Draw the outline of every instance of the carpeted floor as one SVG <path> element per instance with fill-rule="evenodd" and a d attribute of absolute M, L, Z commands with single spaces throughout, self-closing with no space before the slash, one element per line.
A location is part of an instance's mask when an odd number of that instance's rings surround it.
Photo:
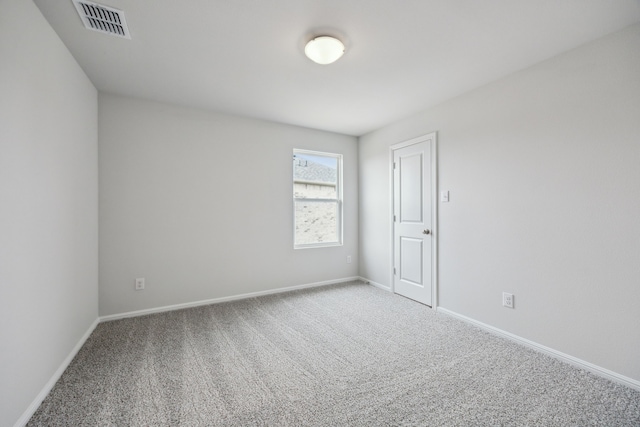
<path fill-rule="evenodd" d="M 96 329 L 28 424 L 32 426 L 112 425 L 117 426 L 269 426 L 493 426 L 497 425 L 574 426 L 640 426 L 640 393 L 595 376 L 444 315 L 436 315 L 431 309 L 406 299 L 358 282 L 349 283 L 102 323 Z"/>

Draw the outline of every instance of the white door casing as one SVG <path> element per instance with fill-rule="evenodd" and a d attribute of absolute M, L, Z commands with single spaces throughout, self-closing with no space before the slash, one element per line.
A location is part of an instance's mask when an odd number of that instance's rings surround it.
<path fill-rule="evenodd" d="M 393 233 L 393 292 L 430 306 L 434 304 L 436 239 L 434 231 L 436 215 L 435 204 L 436 185 L 435 174 L 435 132 L 391 147 L 392 151 Z"/>

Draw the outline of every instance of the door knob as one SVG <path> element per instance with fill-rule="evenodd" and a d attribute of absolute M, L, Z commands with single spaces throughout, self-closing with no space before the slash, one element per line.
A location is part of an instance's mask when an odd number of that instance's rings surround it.
<path fill-rule="evenodd" d="M 430 234 L 430 230 L 426 229 L 424 231 L 423 229 L 423 234 L 427 235 Z"/>

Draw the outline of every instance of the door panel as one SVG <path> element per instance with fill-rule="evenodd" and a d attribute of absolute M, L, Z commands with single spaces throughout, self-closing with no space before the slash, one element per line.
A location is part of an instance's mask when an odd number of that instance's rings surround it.
<path fill-rule="evenodd" d="M 411 283 L 418 286 L 423 286 L 422 260 L 423 258 L 423 243 L 422 239 L 417 239 L 405 237 L 400 237 L 400 280 Z"/>
<path fill-rule="evenodd" d="M 400 187 L 401 191 L 399 195 L 400 199 L 399 213 L 400 221 L 404 223 L 421 223 L 423 220 L 422 179 L 423 157 L 421 152 L 416 154 L 410 155 L 404 157 L 400 156 L 398 160 Z"/>
<path fill-rule="evenodd" d="M 393 183 L 394 197 L 394 292 L 428 305 L 432 305 L 432 221 L 431 214 L 432 210 L 431 189 L 431 140 L 426 138 L 420 142 L 397 149 L 393 151 L 394 165 Z"/>

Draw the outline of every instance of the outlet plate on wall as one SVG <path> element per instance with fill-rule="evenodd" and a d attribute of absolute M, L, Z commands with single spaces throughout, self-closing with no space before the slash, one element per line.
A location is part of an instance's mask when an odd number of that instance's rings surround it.
<path fill-rule="evenodd" d="M 514 298 L 513 294 L 505 292 L 503 292 L 503 306 L 506 307 L 510 308 L 514 308 Z"/>
<path fill-rule="evenodd" d="M 143 278 L 136 278 L 135 281 L 135 290 L 137 291 L 146 289 L 145 288 L 145 279 Z"/>

